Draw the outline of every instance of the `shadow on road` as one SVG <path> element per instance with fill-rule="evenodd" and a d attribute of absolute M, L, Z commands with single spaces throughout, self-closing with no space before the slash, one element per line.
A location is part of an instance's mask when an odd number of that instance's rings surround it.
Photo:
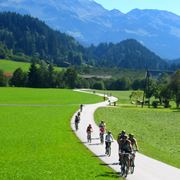
<path fill-rule="evenodd" d="M 91 157 L 105 157 L 107 155 L 94 155 Z"/>
<path fill-rule="evenodd" d="M 113 178 L 117 179 L 120 178 L 120 172 L 105 172 L 104 174 L 100 174 L 96 176 L 96 178 L 101 177 Z"/>
<path fill-rule="evenodd" d="M 94 145 L 100 145 L 102 143 L 90 143 L 92 144 L 88 144 L 92 146 L 92 145 L 96 146 Z"/>
<path fill-rule="evenodd" d="M 78 143 L 83 144 L 87 144 L 89 142 L 86 141 L 82 142 L 84 141 L 80 142 L 82 141 L 78 141 Z"/>
<path fill-rule="evenodd" d="M 115 165 L 119 165 L 119 162 L 114 162 L 116 163 L 100 163 L 100 165 L 104 166 Z"/>

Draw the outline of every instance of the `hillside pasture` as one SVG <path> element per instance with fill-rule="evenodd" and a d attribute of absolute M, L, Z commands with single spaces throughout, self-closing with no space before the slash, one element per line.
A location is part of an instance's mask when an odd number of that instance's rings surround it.
<path fill-rule="evenodd" d="M 27 62 L 20 62 L 8 60 L 0 59 L 0 69 L 4 71 L 6 73 L 13 73 L 17 68 L 21 68 L 23 71 L 28 72 L 29 70 L 29 68 L 31 64 Z M 57 71 L 61 71 L 63 69 L 59 67 L 55 67 L 53 68 Z"/>

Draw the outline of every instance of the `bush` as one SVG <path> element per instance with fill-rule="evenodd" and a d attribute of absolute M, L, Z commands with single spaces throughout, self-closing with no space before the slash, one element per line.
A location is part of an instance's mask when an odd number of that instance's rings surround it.
<path fill-rule="evenodd" d="M 153 107 L 156 108 L 158 107 L 159 101 L 153 101 L 152 104 Z"/>

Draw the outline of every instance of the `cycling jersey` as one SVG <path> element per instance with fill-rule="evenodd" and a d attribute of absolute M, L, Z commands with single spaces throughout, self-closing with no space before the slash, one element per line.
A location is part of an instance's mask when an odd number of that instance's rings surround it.
<path fill-rule="evenodd" d="M 132 151 L 132 149 L 131 142 L 128 140 L 124 141 L 122 141 L 121 148 L 120 147 L 121 151 L 126 151 L 124 152 L 131 153 Z"/>
<path fill-rule="evenodd" d="M 92 127 L 88 126 L 86 132 L 88 133 L 92 132 Z"/>
<path fill-rule="evenodd" d="M 104 134 L 105 130 L 105 128 L 104 127 L 100 127 L 99 131 L 100 129 L 100 133 Z"/>
<path fill-rule="evenodd" d="M 108 142 L 112 142 L 113 140 L 113 136 L 111 134 L 107 134 L 105 138 L 105 141 Z"/>

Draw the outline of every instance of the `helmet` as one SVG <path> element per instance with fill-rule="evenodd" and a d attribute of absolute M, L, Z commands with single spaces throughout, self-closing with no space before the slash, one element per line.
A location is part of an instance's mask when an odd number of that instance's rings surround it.
<path fill-rule="evenodd" d="M 128 134 L 130 135 L 128 136 L 133 138 L 134 136 L 134 134 Z"/>
<path fill-rule="evenodd" d="M 121 134 L 125 134 L 127 132 L 124 130 L 122 130 Z"/>
<path fill-rule="evenodd" d="M 108 134 L 111 134 L 111 131 L 108 131 Z"/>
<path fill-rule="evenodd" d="M 103 119 L 101 122 L 102 123 L 104 123 Z"/>

